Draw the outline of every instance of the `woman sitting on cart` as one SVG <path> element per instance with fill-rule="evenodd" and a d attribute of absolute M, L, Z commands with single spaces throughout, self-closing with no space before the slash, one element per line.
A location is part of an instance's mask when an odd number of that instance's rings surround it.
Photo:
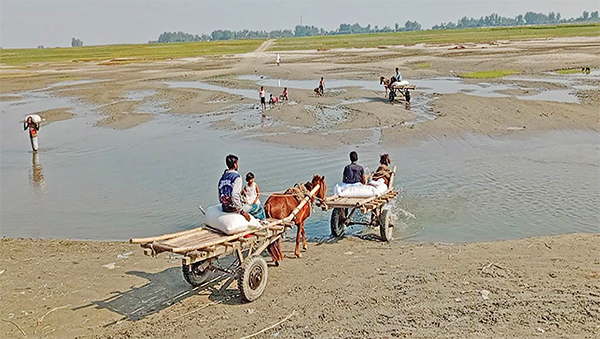
<path fill-rule="evenodd" d="M 390 163 L 391 165 L 391 160 L 389 154 L 382 154 L 380 157 L 380 164 L 376 171 L 372 174 L 372 180 L 376 181 L 380 179 L 383 179 L 387 187 L 388 185 L 389 188 L 389 183 L 391 178 L 392 172 L 392 171 L 389 167 Z"/>
<path fill-rule="evenodd" d="M 266 218 L 264 210 L 260 200 L 260 190 L 258 185 L 255 181 L 255 175 L 251 172 L 246 173 L 246 180 L 247 184 L 243 190 L 243 196 L 244 194 L 246 204 L 250 205 L 250 208 L 248 212 L 256 218 L 261 220 Z"/>

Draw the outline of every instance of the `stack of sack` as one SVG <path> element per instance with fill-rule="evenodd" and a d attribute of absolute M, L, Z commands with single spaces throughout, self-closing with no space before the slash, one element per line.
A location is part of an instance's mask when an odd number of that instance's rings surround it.
<path fill-rule="evenodd" d="M 221 205 L 219 204 L 207 208 L 205 218 L 205 224 L 212 228 L 220 231 L 228 235 L 231 235 L 246 231 L 250 227 L 260 227 L 260 221 L 251 215 L 250 216 L 250 221 L 247 221 L 240 213 L 231 213 L 223 212 Z"/>
<path fill-rule="evenodd" d="M 388 188 L 383 179 L 376 180 L 378 181 L 371 180 L 366 186 L 361 183 L 347 184 L 342 183 L 338 184 L 334 187 L 334 194 L 343 197 L 348 197 L 365 198 L 382 195 Z"/>
<path fill-rule="evenodd" d="M 409 85 L 409 81 L 405 80 L 401 80 L 403 81 L 397 81 L 393 83 L 392 83 L 391 87 L 394 88 L 400 88 Z"/>

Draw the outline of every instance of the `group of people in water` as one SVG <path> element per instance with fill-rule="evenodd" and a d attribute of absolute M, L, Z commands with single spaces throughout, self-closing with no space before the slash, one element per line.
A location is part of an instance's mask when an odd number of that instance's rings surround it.
<path fill-rule="evenodd" d="M 251 215 L 260 220 L 265 219 L 265 212 L 260 200 L 260 189 L 258 184 L 255 180 L 255 176 L 252 172 L 248 172 L 245 177 L 247 185 L 243 185 L 241 176 L 238 172 L 239 166 L 239 159 L 236 155 L 230 154 L 226 156 L 225 161 L 227 167 L 220 179 L 218 185 L 219 201 L 224 212 L 241 214 L 249 222 Z M 343 171 L 342 180 L 343 184 L 353 184 L 360 183 L 367 185 L 369 181 L 364 169 L 358 162 L 358 152 L 352 151 L 349 155 L 351 163 L 346 166 Z M 377 169 L 371 176 L 370 180 L 383 180 L 387 187 L 391 179 L 392 171 L 389 166 L 391 162 L 389 154 L 382 154 L 380 157 L 380 163 Z"/>
<path fill-rule="evenodd" d="M 269 101 L 268 102 L 270 106 L 277 104 L 280 102 L 285 100 L 285 101 L 289 100 L 289 92 L 287 88 L 288 87 L 285 87 L 282 93 L 279 97 L 273 96 L 272 92 L 269 97 Z M 261 86 L 259 93 L 259 94 L 261 109 L 265 109 L 267 108 L 266 93 L 264 86 Z"/>
<path fill-rule="evenodd" d="M 287 87 L 284 87 L 282 94 L 279 97 L 275 96 L 271 93 L 269 96 L 268 104 L 271 106 L 279 103 L 285 100 L 285 101 L 289 100 L 289 92 Z M 261 86 L 259 92 L 260 105 L 263 110 L 267 108 L 267 104 L 266 93 L 264 86 Z M 319 84 L 320 85 L 313 90 L 317 96 L 323 96 L 324 92 L 324 88 L 325 84 L 324 77 L 321 77 Z"/>

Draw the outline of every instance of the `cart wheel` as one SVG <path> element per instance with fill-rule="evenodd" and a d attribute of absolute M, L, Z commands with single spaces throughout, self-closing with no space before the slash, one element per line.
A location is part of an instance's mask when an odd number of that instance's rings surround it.
<path fill-rule="evenodd" d="M 389 99 L 391 103 L 395 98 L 396 94 L 394 90 L 390 90 Z"/>
<path fill-rule="evenodd" d="M 331 227 L 331 233 L 333 237 L 343 237 L 345 231 L 346 213 L 346 209 L 342 208 L 334 208 L 332 212 L 331 221 L 330 223 Z"/>
<path fill-rule="evenodd" d="M 388 210 L 383 210 L 381 213 L 379 221 L 380 227 L 380 235 L 382 240 L 386 241 L 390 241 L 392 238 L 393 233 L 392 216 L 391 212 Z"/>
<path fill-rule="evenodd" d="M 410 102 L 411 98 L 411 95 L 408 89 L 407 89 L 405 94 L 405 98 L 407 102 Z"/>
<path fill-rule="evenodd" d="M 189 265 L 182 265 L 182 271 L 184 279 L 192 286 L 197 286 L 201 285 L 210 279 L 212 274 L 214 270 L 211 263 L 206 261 L 199 262 Z"/>
<path fill-rule="evenodd" d="M 265 290 L 267 282 L 267 263 L 261 256 L 252 256 L 243 262 L 238 278 L 238 287 L 244 300 L 251 302 L 259 298 Z"/>

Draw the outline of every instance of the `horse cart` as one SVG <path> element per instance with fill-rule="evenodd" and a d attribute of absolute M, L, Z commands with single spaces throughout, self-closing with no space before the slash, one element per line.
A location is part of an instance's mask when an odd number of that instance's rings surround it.
<path fill-rule="evenodd" d="M 406 102 L 410 102 L 411 98 L 410 90 L 415 90 L 417 85 L 410 84 L 406 81 L 401 81 L 399 82 L 394 82 L 388 87 L 389 93 L 389 98 L 390 102 L 394 101 L 396 97 L 400 95 L 403 96 Z"/>
<path fill-rule="evenodd" d="M 396 168 L 394 165 L 387 190 L 380 195 L 366 198 L 350 197 L 341 197 L 337 195 L 325 198 L 321 205 L 322 210 L 333 208 L 330 223 L 332 236 L 337 237 L 342 237 L 345 232 L 345 227 L 356 224 L 365 225 L 374 228 L 379 226 L 380 236 L 383 241 L 391 241 L 393 228 L 391 211 L 388 208 L 388 203 L 398 195 L 398 191 L 393 188 L 393 184 L 395 176 Z M 357 210 L 366 215 L 370 213 L 370 218 L 369 223 L 351 219 Z"/>
<path fill-rule="evenodd" d="M 269 245 L 279 240 L 287 229 L 295 226 L 294 219 L 296 215 L 314 196 L 319 188 L 317 184 L 288 216 L 282 219 L 267 219 L 258 227 L 250 227 L 245 231 L 230 236 L 206 226 L 184 231 L 155 237 L 130 239 L 130 243 L 139 244 L 144 248 L 144 254 L 151 256 L 164 252 L 183 254 L 182 271 L 184 279 L 193 286 L 198 286 L 209 283 L 219 273 L 223 273 L 237 279 L 242 298 L 247 301 L 253 301 L 259 298 L 265 290 L 267 282 L 267 263 L 261 255 Z M 234 253 L 234 261 L 227 267 L 221 266 L 218 259 Z"/>

